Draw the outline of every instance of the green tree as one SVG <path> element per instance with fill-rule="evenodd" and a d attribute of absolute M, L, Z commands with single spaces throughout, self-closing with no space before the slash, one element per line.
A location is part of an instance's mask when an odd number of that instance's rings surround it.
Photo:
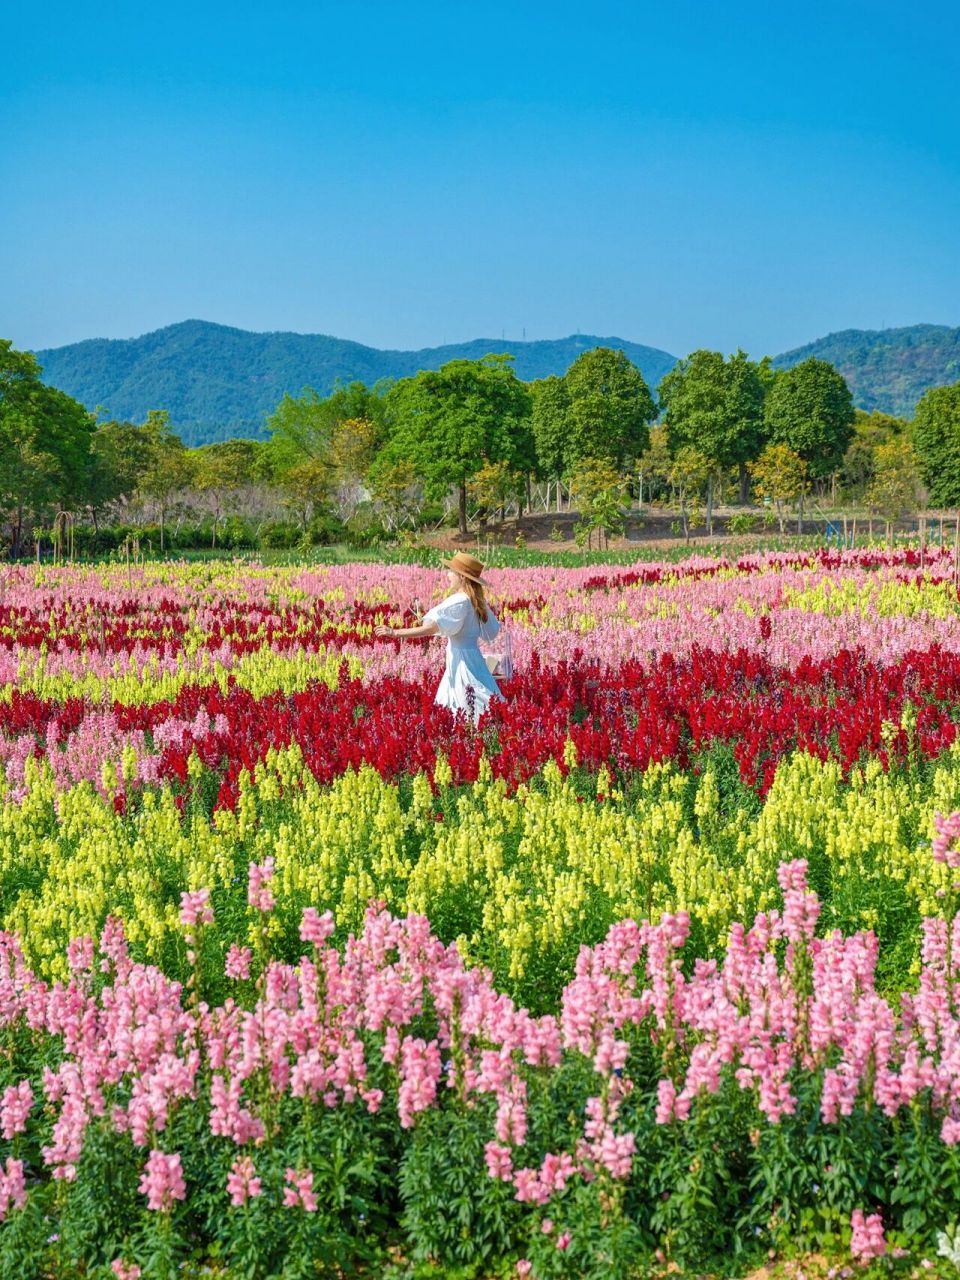
<path fill-rule="evenodd" d="M 104 508 L 134 493 L 148 464 L 148 446 L 140 427 L 127 421 L 110 420 L 98 424 L 92 436 L 88 472 L 84 489 L 84 497 L 95 527 Z"/>
<path fill-rule="evenodd" d="M 298 398 L 286 393 L 266 423 L 270 436 L 270 448 L 277 476 L 310 460 L 328 460 L 339 426 L 348 421 L 365 421 L 375 425 L 378 431 L 382 431 L 385 411 L 384 401 L 377 388 L 370 389 L 360 380 L 336 387 L 329 397 L 322 397 L 312 388 L 306 387 Z"/>
<path fill-rule="evenodd" d="M 868 412 L 856 409 L 853 437 L 844 455 L 842 470 L 842 484 L 852 493 L 861 496 L 866 492 L 876 472 L 876 453 L 881 446 L 904 437 L 909 425 L 905 419 L 895 417 L 878 411 Z"/>
<path fill-rule="evenodd" d="M 689 540 L 690 528 L 698 520 L 699 500 L 711 474 L 712 468 L 711 460 L 704 454 L 692 446 L 686 445 L 678 449 L 673 459 L 669 476 L 669 481 L 679 500 L 684 540 Z"/>
<path fill-rule="evenodd" d="M 544 478 L 559 480 L 566 473 L 570 399 L 564 377 L 550 376 L 530 383 L 532 402 L 531 424 L 538 472 Z"/>
<path fill-rule="evenodd" d="M 810 358 L 791 368 L 778 371 L 766 396 L 765 416 L 771 442 L 786 444 L 806 462 L 809 476 L 814 479 L 826 476 L 840 467 L 854 432 L 855 413 L 850 389 L 841 374 L 828 362 L 815 358 Z"/>
<path fill-rule="evenodd" d="M 877 447 L 875 457 L 875 471 L 866 495 L 868 505 L 886 520 L 888 539 L 890 538 L 892 522 L 913 510 L 916 504 L 919 486 L 915 451 L 912 442 L 900 436 Z"/>
<path fill-rule="evenodd" d="M 13 555 L 20 555 L 28 517 L 40 518 L 50 507 L 72 509 L 81 499 L 89 468 L 90 444 L 95 419 L 75 399 L 40 382 L 41 369 L 33 355 L 16 351 L 9 340 L 0 340 L 0 505 L 9 517 Z"/>
<path fill-rule="evenodd" d="M 707 479 L 707 532 L 712 534 L 712 518 L 714 475 L 715 471 L 738 467 L 742 494 L 744 498 L 747 464 L 758 456 L 764 445 L 764 379 L 760 366 L 739 350 L 727 359 L 719 352 L 700 349 L 680 362 L 661 380 L 658 392 L 670 450 L 674 455 L 682 448 L 694 448 L 708 460 L 710 472 Z"/>
<path fill-rule="evenodd" d="M 930 389 L 921 398 L 916 408 L 912 431 L 912 437 L 921 475 L 928 489 L 930 504 L 940 507 L 960 507 L 960 381 L 951 385 Z"/>
<path fill-rule="evenodd" d="M 523 477 L 512 470 L 506 459 L 498 462 L 486 462 L 468 483 L 468 494 L 487 516 L 491 512 L 498 513 L 502 517 L 504 508 L 508 502 L 522 494 Z"/>
<path fill-rule="evenodd" d="M 455 359 L 436 371 L 425 371 L 396 383 L 387 395 L 388 427 L 385 462 L 409 461 L 423 478 L 428 494 L 440 498 L 453 484 L 458 490 L 459 532 L 467 534 L 467 484 L 485 464 L 504 461 L 515 472 L 528 472 L 534 464 L 533 440 L 530 425 L 530 393 L 513 371 L 510 355 L 491 355 L 476 361 Z"/>
<path fill-rule="evenodd" d="M 673 460 L 669 451 L 666 428 L 662 426 L 655 426 L 650 429 L 648 447 L 638 460 L 638 479 L 640 487 L 640 500 L 642 504 L 645 491 L 649 500 L 655 493 L 660 494 L 669 484 Z"/>
<path fill-rule="evenodd" d="M 252 484 L 260 477 L 259 461 L 262 450 L 258 442 L 247 439 L 233 439 L 199 447 L 191 455 L 194 487 L 209 500 L 212 517 L 211 547 L 216 548 L 217 529 L 231 495 Z"/>
<path fill-rule="evenodd" d="M 568 369 L 563 380 L 569 400 L 563 453 L 566 473 L 571 474 L 583 459 L 605 459 L 621 472 L 632 465 L 649 445 L 648 423 L 656 417 L 656 406 L 641 372 L 620 349 L 597 348 L 583 353 Z"/>
<path fill-rule="evenodd" d="M 382 457 L 377 459 L 369 474 L 375 509 L 387 528 L 394 530 L 407 523 L 414 524 L 423 507 L 423 487 L 419 480 L 413 463 L 408 460 L 391 461 Z"/>
<path fill-rule="evenodd" d="M 164 410 L 150 410 L 141 431 L 146 447 L 146 461 L 139 480 L 138 491 L 155 504 L 160 531 L 160 550 L 164 551 L 166 519 L 175 496 L 191 484 L 193 476 L 192 462 L 182 441 L 170 426 L 168 412 Z"/>
<path fill-rule="evenodd" d="M 756 492 L 763 498 L 769 498 L 774 502 L 781 535 L 786 531 L 782 504 L 800 497 L 806 488 L 807 480 L 807 463 L 785 443 L 768 444 L 758 459 L 748 465 Z"/>
<path fill-rule="evenodd" d="M 626 516 L 624 504 L 625 480 L 608 459 L 581 459 L 571 479 L 571 494 L 581 516 L 575 527 L 575 538 L 580 546 L 591 547 L 593 534 L 597 534 L 599 547 L 609 540 L 609 533 L 619 534 L 623 532 Z"/>

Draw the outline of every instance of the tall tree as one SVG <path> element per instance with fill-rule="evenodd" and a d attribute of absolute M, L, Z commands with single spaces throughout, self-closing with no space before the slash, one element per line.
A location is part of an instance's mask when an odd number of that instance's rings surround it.
<path fill-rule="evenodd" d="M 761 367 L 740 350 L 727 359 L 719 352 L 700 349 L 679 362 L 662 380 L 658 390 L 669 446 L 673 454 L 684 448 L 694 448 L 708 460 L 711 473 L 707 483 L 707 532 L 712 533 L 713 471 L 735 467 L 740 471 L 741 497 L 744 493 L 747 464 L 758 456 L 764 444 L 764 385 Z"/>
<path fill-rule="evenodd" d="M 84 498 L 96 529 L 100 513 L 111 504 L 134 493 L 149 462 L 147 443 L 139 426 L 130 422 L 109 420 L 98 424 L 92 436 L 88 472 L 84 488 Z"/>
<path fill-rule="evenodd" d="M 807 465 L 809 476 L 814 479 L 828 475 L 839 468 L 853 435 L 855 416 L 852 394 L 843 376 L 828 362 L 812 357 L 791 368 L 778 371 L 767 395 L 765 409 L 766 422 L 771 441 L 788 445 Z"/>
<path fill-rule="evenodd" d="M 216 548 L 217 529 L 231 495 L 252 484 L 259 478 L 258 464 L 262 448 L 259 442 L 247 439 L 233 439 L 199 447 L 192 454 L 193 484 L 209 501 L 212 518 L 211 547 Z"/>
<path fill-rule="evenodd" d="M 454 360 L 435 371 L 425 371 L 396 383 L 387 395 L 388 434 L 383 465 L 403 460 L 413 463 L 430 494 L 440 497 L 453 485 L 458 490 L 458 521 L 461 534 L 467 534 L 467 484 L 486 463 L 506 462 L 514 472 L 528 472 L 534 464 L 533 439 L 530 424 L 530 393 L 514 372 L 509 355 L 489 355 L 478 361 Z"/>
<path fill-rule="evenodd" d="M 344 422 L 363 420 L 382 428 L 385 410 L 383 397 L 377 388 L 370 389 L 360 380 L 336 387 L 329 397 L 322 397 L 312 388 L 306 387 L 298 398 L 286 393 L 266 423 L 270 436 L 270 448 L 278 475 L 309 460 L 327 459 L 338 428 Z"/>
<path fill-rule="evenodd" d="M 542 478 L 559 480 L 567 471 L 566 453 L 568 444 L 570 399 L 565 378 L 558 376 L 549 376 L 530 383 L 532 402 L 531 422 L 538 472 Z"/>
<path fill-rule="evenodd" d="M 585 459 L 605 460 L 621 471 L 632 464 L 648 448 L 649 438 L 648 424 L 656 417 L 656 406 L 641 372 L 622 351 L 602 347 L 585 352 L 570 366 L 563 378 L 569 402 L 566 418 L 566 437 L 564 449 L 565 469 L 570 474 Z"/>
<path fill-rule="evenodd" d="M 931 505 L 945 507 L 960 507 L 960 381 L 951 385 L 930 389 L 923 395 L 916 408 L 912 431 L 912 436 L 921 475 L 928 489 Z"/>
<path fill-rule="evenodd" d="M 871 509 L 879 513 L 886 521 L 888 540 L 892 533 L 892 523 L 900 517 L 913 511 L 916 505 L 919 486 L 915 452 L 912 443 L 902 436 L 882 444 L 877 448 L 875 472 L 866 495 L 866 500 Z"/>
<path fill-rule="evenodd" d="M 769 444 L 756 460 L 748 464 L 755 488 L 761 497 L 770 499 L 774 503 L 781 535 L 785 532 L 783 503 L 801 497 L 807 482 L 807 463 L 785 443 Z"/>
<path fill-rule="evenodd" d="M 166 518 L 175 496 L 192 482 L 193 474 L 192 462 L 182 441 L 170 426 L 168 412 L 164 410 L 150 410 L 141 430 L 146 446 L 147 461 L 139 480 L 139 491 L 156 505 L 160 530 L 160 550 L 164 551 Z"/>
<path fill-rule="evenodd" d="M 41 369 L 32 354 L 15 351 L 10 341 L 0 339 L 0 504 L 10 518 L 13 555 L 20 555 L 27 515 L 38 516 L 51 506 L 71 508 L 81 496 L 89 466 L 90 443 L 95 421 L 82 405 L 64 393 L 40 382 Z"/>

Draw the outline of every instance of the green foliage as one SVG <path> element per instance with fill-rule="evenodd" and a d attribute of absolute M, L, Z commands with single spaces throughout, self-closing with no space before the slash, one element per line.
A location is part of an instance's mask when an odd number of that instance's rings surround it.
<path fill-rule="evenodd" d="M 858 496 L 862 496 L 873 479 L 876 469 L 876 450 L 880 447 L 902 437 L 907 433 L 909 425 L 906 420 L 876 411 L 870 413 L 857 409 L 853 437 L 844 456 L 841 479 L 845 489 Z"/>
<path fill-rule="evenodd" d="M 438 371 L 423 372 L 397 383 L 387 395 L 388 432 L 384 464 L 410 463 L 423 479 L 428 494 L 440 497 L 453 485 L 459 489 L 459 521 L 461 533 L 466 533 L 466 495 L 468 482 L 488 463 L 505 462 L 513 473 L 529 471 L 534 465 L 533 439 L 530 427 L 530 394 L 514 373 L 508 356 L 489 356 L 479 361 L 451 361 Z"/>
<path fill-rule="evenodd" d="M 660 384 L 659 393 L 670 452 L 675 455 L 681 448 L 694 448 L 705 457 L 713 468 L 727 468 L 756 458 L 764 445 L 764 388 L 758 365 L 739 350 L 726 361 L 720 352 L 698 350 L 676 365 Z"/>
<path fill-rule="evenodd" d="M 489 1267 L 510 1250 L 522 1213 L 511 1185 L 490 1177 L 484 1161 L 484 1147 L 490 1136 L 490 1108 L 471 1111 L 456 1105 L 421 1116 L 399 1171 L 399 1189 L 403 1204 L 403 1228 L 414 1245 L 411 1256 L 415 1262 L 436 1261 L 445 1269 Z"/>
<path fill-rule="evenodd" d="M 849 383 L 856 404 L 868 412 L 879 410 L 886 414 L 907 417 L 912 415 L 921 396 L 930 388 L 960 379 L 960 328 L 926 324 L 879 331 L 847 330 L 829 335 L 803 347 L 780 355 L 773 362 L 777 368 L 789 368 L 813 356 L 833 364 Z"/>
<path fill-rule="evenodd" d="M 910 440 L 896 439 L 877 447 L 875 454 L 875 472 L 866 494 L 866 499 L 872 510 L 876 511 L 886 519 L 892 521 L 913 510 L 916 504 L 919 487 L 915 454 Z"/>
<path fill-rule="evenodd" d="M 254 333 L 201 321 L 186 321 L 128 340 L 91 340 L 39 353 L 48 380 L 91 408 L 103 402 L 115 418 L 141 421 L 150 407 L 164 405 L 184 442 L 192 446 L 238 436 L 266 438 L 264 422 L 285 392 L 297 397 L 303 387 L 315 387 L 320 398 L 327 397 L 339 387 L 358 380 L 371 387 L 382 381 L 413 377 L 420 369 L 436 369 L 453 359 L 477 361 L 492 350 L 490 341 L 481 340 L 416 351 L 381 351 L 335 337 L 289 333 Z M 514 354 L 517 376 L 527 382 L 564 372 L 583 350 L 600 345 L 600 338 L 579 335 L 561 339 L 532 342 L 508 341 L 500 347 Z M 675 361 L 664 351 L 634 343 L 619 343 L 653 386 Z"/>
<path fill-rule="evenodd" d="M 649 442 L 648 423 L 656 416 L 656 406 L 641 372 L 622 351 L 601 347 L 581 355 L 567 371 L 563 379 L 569 402 L 566 417 L 566 437 L 564 445 L 565 472 L 571 473 L 586 460 L 603 460 L 621 471 L 645 451 Z"/>
<path fill-rule="evenodd" d="M 194 473 L 192 462 L 183 443 L 170 426 L 169 412 L 150 410 L 141 430 L 146 444 L 147 456 L 146 464 L 140 475 L 138 489 L 155 503 L 161 531 L 161 551 L 165 544 L 165 522 L 174 496 L 192 482 Z"/>
<path fill-rule="evenodd" d="M 811 478 L 827 475 L 839 468 L 852 437 L 855 415 L 851 392 L 843 378 L 833 366 L 822 360 L 811 358 L 793 367 L 778 372 L 766 396 L 765 411 L 766 426 L 772 442 L 785 444 L 804 460 Z"/>
<path fill-rule="evenodd" d="M 923 479 L 928 488 L 931 503 L 936 506 L 960 506 L 960 381 L 950 385 L 929 390 L 918 403 L 913 425 L 913 442 Z"/>
<path fill-rule="evenodd" d="M 40 382 L 40 367 L 32 355 L 15 351 L 9 341 L 0 339 L 0 510 L 9 519 L 14 550 L 19 552 L 29 522 L 60 506 L 71 506 L 84 491 L 90 473 L 91 439 L 94 429 L 94 417 L 68 395 Z"/>
<path fill-rule="evenodd" d="M 582 516 L 575 526 L 575 537 L 579 546 L 590 545 L 594 532 L 605 542 L 610 533 L 623 534 L 627 512 L 624 506 L 625 481 L 606 459 L 583 459 L 577 466 L 571 481 L 571 492 Z"/>
<path fill-rule="evenodd" d="M 567 431 L 570 400 L 565 379 L 561 376 L 552 376 L 533 383 L 530 388 L 532 399 L 532 426 L 538 470 L 542 476 L 555 478 L 564 475 L 566 468 Z"/>

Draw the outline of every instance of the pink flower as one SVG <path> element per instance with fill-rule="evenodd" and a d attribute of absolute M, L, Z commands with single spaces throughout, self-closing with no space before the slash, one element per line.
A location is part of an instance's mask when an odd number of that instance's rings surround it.
<path fill-rule="evenodd" d="M 851 1253 L 865 1263 L 884 1255 L 887 1249 L 881 1215 L 875 1213 L 866 1218 L 861 1209 L 856 1209 L 851 1216 L 852 1237 L 851 1242 Z"/>
<path fill-rule="evenodd" d="M 264 913 L 271 911 L 275 904 L 270 888 L 274 874 L 274 860 L 272 856 L 268 856 L 262 865 L 251 862 L 249 866 L 248 879 L 248 903 L 251 907 Z"/>
<path fill-rule="evenodd" d="M 157 1149 L 152 1149 L 148 1158 L 139 1185 L 140 1191 L 148 1197 L 148 1209 L 162 1211 L 171 1209 L 174 1200 L 182 1200 L 186 1198 L 186 1187 L 184 1182 L 179 1154 L 167 1154 Z"/>
<path fill-rule="evenodd" d="M 321 946 L 334 931 L 335 923 L 332 912 L 326 910 L 321 917 L 314 908 L 309 907 L 304 909 L 300 931 L 301 941 L 313 943 L 317 947 Z"/>
<path fill-rule="evenodd" d="M 541 1223 L 541 1232 L 544 1234 L 550 1234 L 554 1229 L 554 1224 L 552 1220 L 548 1218 L 544 1218 Z"/>
<path fill-rule="evenodd" d="M 946 817 L 939 812 L 935 813 L 934 822 L 937 834 L 933 841 L 932 848 L 934 860 L 945 864 L 953 870 L 960 869 L 960 848 L 957 847 L 960 842 L 960 812 L 955 811 Z"/>
<path fill-rule="evenodd" d="M 67 952 L 68 965 L 72 973 L 79 974 L 90 972 L 93 968 L 94 962 L 94 944 L 92 936 L 86 935 L 72 940 L 68 943 Z"/>
<path fill-rule="evenodd" d="M 570 1233 L 564 1231 L 558 1238 L 556 1242 L 556 1246 L 558 1250 L 565 1251 L 569 1246 L 572 1239 Z"/>
<path fill-rule="evenodd" d="M 246 1203 L 248 1199 L 258 1197 L 262 1192 L 261 1180 L 257 1177 L 254 1163 L 250 1157 L 244 1156 L 235 1160 L 227 1179 L 227 1189 L 230 1194 L 232 1206 L 241 1207 Z"/>
<path fill-rule="evenodd" d="M 250 967 L 252 960 L 252 950 L 248 947 L 241 947 L 234 943 L 229 948 L 225 962 L 225 973 L 227 977 L 236 980 L 246 980 L 249 976 Z"/>
<path fill-rule="evenodd" d="M 301 1205 L 305 1212 L 315 1212 L 317 1208 L 317 1201 L 312 1190 L 313 1178 L 313 1173 L 310 1169 L 298 1171 L 288 1167 L 286 1171 L 286 1179 L 288 1184 L 284 1192 L 283 1204 L 287 1207 L 296 1207 Z"/>
<path fill-rule="evenodd" d="M 111 1264 L 111 1269 L 118 1280 L 140 1280 L 141 1272 L 140 1267 L 133 1263 L 127 1264 L 123 1259 L 117 1258 Z"/>
<path fill-rule="evenodd" d="M 532 1263 L 526 1259 L 518 1259 L 516 1266 L 516 1270 L 519 1277 L 528 1277 L 532 1269 Z"/>
<path fill-rule="evenodd" d="M 5 1167 L 0 1167 L 0 1223 L 4 1220 L 11 1206 L 16 1209 L 23 1209 L 27 1200 L 23 1161 L 11 1158 L 6 1161 Z"/>
<path fill-rule="evenodd" d="M 181 897 L 180 921 L 185 927 L 192 928 L 199 924 L 213 924 L 214 917 L 212 909 L 209 905 L 209 889 L 202 888 L 193 892 L 182 892 Z"/>
<path fill-rule="evenodd" d="M 4 1091 L 0 1105 L 0 1129 L 4 1138 L 9 1142 L 16 1135 L 24 1131 L 26 1127 L 26 1121 L 33 1104 L 33 1093 L 29 1080 L 22 1080 L 18 1086 L 10 1086 Z"/>
<path fill-rule="evenodd" d="M 491 1140 L 485 1147 L 485 1160 L 488 1172 L 491 1177 L 504 1181 L 510 1181 L 513 1175 L 512 1160 L 510 1149 Z"/>

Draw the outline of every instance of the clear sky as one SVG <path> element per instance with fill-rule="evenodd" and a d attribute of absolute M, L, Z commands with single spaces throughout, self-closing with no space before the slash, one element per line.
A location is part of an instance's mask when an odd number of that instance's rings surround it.
<path fill-rule="evenodd" d="M 960 322 L 960 5 L 833 0 L 829 3 L 553 0 L 549 3 L 284 2 L 49 0 L 40 7 L 0 0 L 0 337 L 37 349 L 95 336 L 129 337 L 179 320 L 198 317 L 245 328 L 329 333 L 383 347 L 418 347 L 479 337 L 542 338 L 582 331 L 648 343 L 681 355 L 698 346 L 776 353 L 838 329 Z"/>

